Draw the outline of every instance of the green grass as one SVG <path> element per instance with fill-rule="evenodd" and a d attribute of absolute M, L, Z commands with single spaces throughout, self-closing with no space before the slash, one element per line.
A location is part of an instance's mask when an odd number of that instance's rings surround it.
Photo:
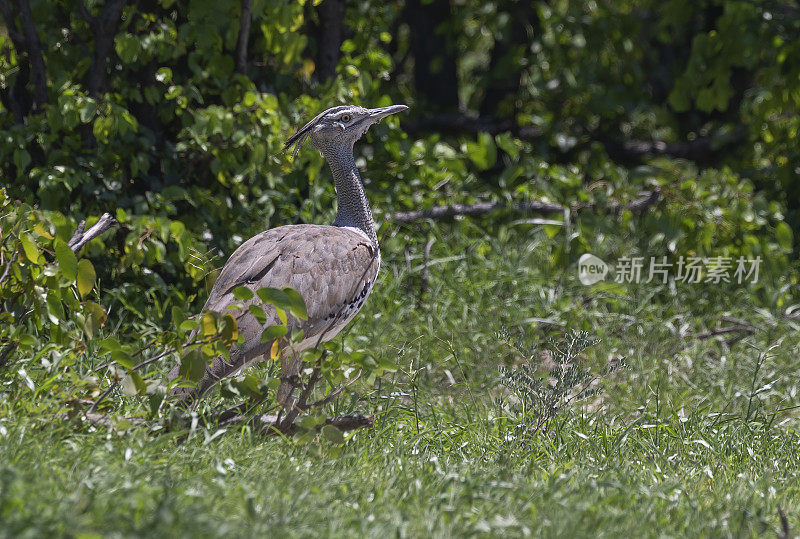
<path fill-rule="evenodd" d="M 342 341 L 396 361 L 397 371 L 337 402 L 330 413 L 360 412 L 377 414 L 375 430 L 355 432 L 341 448 L 323 440 L 305 444 L 261 436 L 246 429 L 199 428 L 163 434 L 141 427 L 127 429 L 85 428 L 52 419 L 60 405 L 45 398 L 12 401 L 9 389 L 0 401 L 0 536 L 12 537 L 117 535 L 180 536 L 433 536 L 494 535 L 575 536 L 773 535 L 781 530 L 777 506 L 785 508 L 791 529 L 800 530 L 800 440 L 797 409 L 800 378 L 798 323 L 782 314 L 788 305 L 770 304 L 769 286 L 753 293 L 745 287 L 684 286 L 676 290 L 648 285 L 584 287 L 576 281 L 574 266 L 553 261 L 561 242 L 537 229 L 485 230 L 467 222 L 435 228 L 427 293 L 418 300 L 423 246 L 410 244 L 412 274 L 407 274 L 403 238 L 399 235 L 384 242 L 384 272 L 367 306 Z M 502 383 L 499 365 L 513 366 L 523 360 L 496 335 L 504 327 L 534 346 L 568 330 L 586 329 L 602 340 L 583 354 L 587 364 L 597 366 L 624 355 L 629 367 L 605 379 L 603 391 L 557 415 L 545 433 L 527 437 L 506 409 L 513 397 Z M 756 332 L 733 344 L 691 336 L 714 327 L 723 315 L 748 320 Z M 114 403 L 118 414 L 136 413 L 142 404 L 118 395 Z M 33 362 L 23 365 L 36 383 L 46 377 Z"/>

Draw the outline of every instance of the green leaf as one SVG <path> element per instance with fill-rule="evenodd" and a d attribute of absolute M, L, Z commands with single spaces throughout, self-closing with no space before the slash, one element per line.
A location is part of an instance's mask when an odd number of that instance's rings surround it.
<path fill-rule="evenodd" d="M 86 301 L 83 307 L 85 318 L 84 329 L 88 336 L 91 340 L 95 336 L 103 325 L 106 319 L 106 313 L 102 306 L 92 301 Z"/>
<path fill-rule="evenodd" d="M 92 100 L 87 100 L 80 108 L 80 118 L 82 123 L 89 123 L 95 115 L 97 108 L 96 103 Z"/>
<path fill-rule="evenodd" d="M 194 348 L 182 357 L 179 372 L 181 376 L 190 381 L 196 382 L 203 378 L 207 364 L 203 355 L 199 348 Z"/>
<path fill-rule="evenodd" d="M 465 143 L 464 150 L 479 170 L 486 170 L 492 167 L 496 163 L 497 151 L 495 142 L 492 136 L 487 133 L 479 133 L 477 142 L 469 142 Z"/>
<path fill-rule="evenodd" d="M 248 288 L 243 286 L 239 286 L 233 290 L 233 294 L 236 299 L 245 301 L 254 298 L 254 293 Z"/>
<path fill-rule="evenodd" d="M 287 316 L 285 310 L 276 307 L 276 313 L 278 317 L 282 324 L 286 325 L 288 321 Z"/>
<path fill-rule="evenodd" d="M 139 374 L 135 372 L 129 372 L 123 379 L 121 383 L 122 392 L 127 396 L 134 396 L 144 392 L 145 388 L 144 382 Z"/>
<path fill-rule="evenodd" d="M 289 299 L 290 303 L 290 311 L 294 316 L 303 320 L 307 320 L 308 317 L 305 302 L 299 292 L 290 287 L 285 287 L 283 291 Z"/>
<path fill-rule="evenodd" d="M 75 282 L 78 266 L 78 260 L 71 248 L 62 240 L 56 239 L 54 246 L 55 253 L 63 276 L 71 283 Z"/>
<path fill-rule="evenodd" d="M 198 327 L 198 321 L 194 319 L 187 319 L 182 322 L 178 328 L 182 331 L 189 331 L 194 329 Z"/>
<path fill-rule="evenodd" d="M 264 311 L 260 306 L 256 305 L 251 305 L 247 308 L 260 324 L 264 324 L 266 321 L 266 315 Z"/>
<path fill-rule="evenodd" d="M 341 430 L 331 425 L 326 425 L 322 427 L 321 432 L 324 437 L 331 442 L 335 444 L 340 444 L 344 443 L 344 436 Z"/>
<path fill-rule="evenodd" d="M 177 306 L 173 306 L 171 310 L 171 314 L 172 322 L 173 326 L 179 328 L 185 320 L 186 322 L 186 316 L 184 312 L 181 308 Z"/>
<path fill-rule="evenodd" d="M 779 244 L 783 249 L 788 250 L 792 249 L 793 236 L 792 231 L 788 224 L 784 222 L 779 222 L 776 228 L 776 237 Z"/>
<path fill-rule="evenodd" d="M 214 317 L 210 312 L 207 312 L 202 315 L 200 324 L 202 337 L 206 338 L 208 337 L 215 336 L 217 332 L 216 321 Z"/>
<path fill-rule="evenodd" d="M 298 422 L 300 427 L 307 429 L 313 429 L 325 422 L 325 417 L 322 415 L 307 414 Z"/>
<path fill-rule="evenodd" d="M 291 309 L 291 302 L 287 294 L 283 290 L 267 287 L 263 287 L 257 291 L 257 295 L 262 301 L 284 309 Z"/>
<path fill-rule="evenodd" d="M 21 334 L 18 338 L 19 345 L 25 347 L 33 346 L 37 342 L 35 337 L 30 334 Z"/>
<path fill-rule="evenodd" d="M 111 352 L 111 356 L 114 361 L 118 364 L 127 369 L 131 369 L 136 365 L 131 357 L 125 350 L 119 349 Z"/>
<path fill-rule="evenodd" d="M 83 297 L 91 291 L 94 287 L 96 279 L 95 269 L 90 261 L 86 259 L 81 259 L 77 264 L 77 285 L 79 293 Z"/>
<path fill-rule="evenodd" d="M 65 319 L 65 312 L 60 298 L 56 292 L 58 289 L 48 291 L 46 301 L 48 308 L 48 312 L 50 320 L 53 324 L 58 325 Z"/>
<path fill-rule="evenodd" d="M 31 263 L 35 264 L 40 265 L 40 256 L 38 247 L 32 237 L 28 234 L 21 234 L 20 239 L 26 257 Z"/>
<path fill-rule="evenodd" d="M 264 329 L 261 335 L 261 342 L 265 343 L 278 338 L 285 336 L 288 332 L 288 328 L 286 326 L 278 325 L 272 325 Z"/>
<path fill-rule="evenodd" d="M 13 160 L 14 164 L 17 169 L 17 174 L 21 176 L 31 162 L 31 158 L 29 152 L 23 149 L 16 149 L 13 154 Z"/>
<path fill-rule="evenodd" d="M 122 349 L 119 341 L 116 337 L 110 336 L 106 338 L 99 341 L 99 346 L 104 350 L 108 352 Z"/>
<path fill-rule="evenodd" d="M 248 396 L 257 398 L 263 396 L 261 389 L 261 382 L 257 377 L 248 374 L 241 378 L 234 381 L 233 383 L 237 389 Z"/>

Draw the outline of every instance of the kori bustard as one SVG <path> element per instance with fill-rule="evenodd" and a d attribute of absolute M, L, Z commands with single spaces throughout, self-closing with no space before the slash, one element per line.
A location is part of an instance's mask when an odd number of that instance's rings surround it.
<path fill-rule="evenodd" d="M 354 159 L 353 146 L 372 125 L 391 115 L 407 109 L 404 104 L 371 109 L 354 106 L 337 106 L 322 112 L 288 139 L 283 151 L 294 145 L 296 155 L 307 138 L 323 155 L 332 171 L 337 197 L 337 216 L 331 225 L 300 224 L 282 226 L 265 231 L 249 239 L 234 252 L 224 266 L 212 289 L 203 309 L 232 314 L 237 320 L 239 333 L 244 336 L 244 343 L 232 349 L 228 359 L 217 357 L 207 369 L 196 387 L 179 387 L 172 390 L 172 394 L 182 394 L 187 402 L 193 402 L 208 391 L 220 380 L 257 361 L 270 351 L 273 342 L 260 342 L 264 327 L 280 323 L 275 310 L 265 308 L 266 322 L 259 322 L 248 309 L 248 305 L 259 300 L 243 301 L 235 299 L 233 290 L 243 285 L 254 292 L 263 287 L 279 288 L 291 287 L 301 294 L 306 303 L 307 321 L 289 317 L 288 326 L 304 331 L 302 341 L 280 351 L 281 379 L 277 399 L 283 406 L 290 407 L 294 385 L 287 381 L 299 375 L 302 352 L 336 336 L 361 309 L 374 285 L 380 266 L 380 254 L 374 221 Z M 170 382 L 180 376 L 180 366 L 176 365 L 169 374 Z M 234 303 L 243 308 L 228 309 Z"/>

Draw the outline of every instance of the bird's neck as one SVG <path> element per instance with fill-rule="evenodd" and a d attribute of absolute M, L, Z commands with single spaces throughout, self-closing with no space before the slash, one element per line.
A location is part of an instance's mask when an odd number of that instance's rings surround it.
<path fill-rule="evenodd" d="M 333 175 L 337 196 L 337 216 L 332 225 L 343 227 L 352 227 L 364 232 L 374 245 L 378 245 L 374 221 L 358 170 L 355 164 L 352 148 L 341 148 L 323 152 L 329 164 Z"/>

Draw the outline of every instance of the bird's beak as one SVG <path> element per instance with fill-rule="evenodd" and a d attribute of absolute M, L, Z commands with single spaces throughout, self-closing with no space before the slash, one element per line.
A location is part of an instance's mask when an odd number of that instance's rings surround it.
<path fill-rule="evenodd" d="M 409 108 L 405 105 L 392 105 L 385 107 L 381 107 L 369 110 L 369 117 L 372 122 L 376 123 L 388 116 L 394 114 L 407 110 Z"/>

